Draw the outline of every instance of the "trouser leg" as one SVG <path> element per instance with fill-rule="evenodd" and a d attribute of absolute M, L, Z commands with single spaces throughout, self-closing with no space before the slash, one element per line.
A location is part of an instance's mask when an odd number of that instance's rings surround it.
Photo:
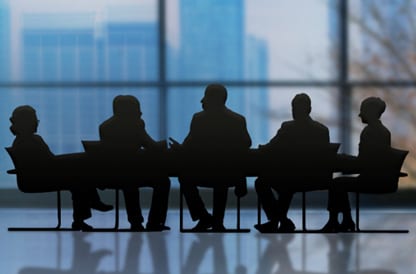
<path fill-rule="evenodd" d="M 328 205 L 327 207 L 328 211 L 335 213 L 345 212 L 351 210 L 347 189 L 353 187 L 356 180 L 355 178 L 341 177 L 334 180 L 333 184 L 330 188 L 328 192 Z"/>
<path fill-rule="evenodd" d="M 228 189 L 227 187 L 214 187 L 213 192 L 214 190 L 213 197 L 213 212 L 214 222 L 217 224 L 223 224 L 223 222 L 225 211 L 227 201 Z"/>
<path fill-rule="evenodd" d="M 125 201 L 126 210 L 127 214 L 128 220 L 131 224 L 135 224 L 142 223 L 144 219 L 143 218 L 140 205 L 140 195 L 139 191 L 137 187 L 126 187 L 122 189 Z"/>
<path fill-rule="evenodd" d="M 170 182 L 169 178 L 165 178 L 154 184 L 152 184 L 153 190 L 151 206 L 149 213 L 148 220 L 149 223 L 158 224 L 165 224 L 168 207 L 168 203 L 170 187 Z"/>
<path fill-rule="evenodd" d="M 277 201 L 272 191 L 272 189 L 270 185 L 266 182 L 262 180 L 258 179 L 255 182 L 255 187 L 258 198 L 261 205 L 268 219 L 269 220 L 273 220 L 273 221 L 277 219 L 276 209 L 278 205 L 277 206 Z"/>
<path fill-rule="evenodd" d="M 293 197 L 294 193 L 289 191 L 278 191 L 278 196 L 277 207 L 276 209 L 279 220 L 282 220 L 287 219 L 287 214 Z"/>
<path fill-rule="evenodd" d="M 73 219 L 75 222 L 79 222 L 89 218 L 91 217 L 91 210 L 89 204 L 89 195 L 91 191 L 90 189 L 85 190 L 83 189 L 72 189 L 71 192 L 72 196 L 73 212 Z"/>
<path fill-rule="evenodd" d="M 209 215 L 203 202 L 200 196 L 197 186 L 190 180 L 186 178 L 180 178 L 179 181 L 181 185 L 182 191 L 188 206 L 192 220 L 195 221 L 200 219 L 204 217 L 205 216 Z"/>

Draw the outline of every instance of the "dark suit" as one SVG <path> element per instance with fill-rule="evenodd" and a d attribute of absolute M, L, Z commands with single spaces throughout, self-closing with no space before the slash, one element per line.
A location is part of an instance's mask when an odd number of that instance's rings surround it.
<path fill-rule="evenodd" d="M 23 136 L 17 135 L 14 141 L 12 148 L 17 155 L 22 155 L 19 158 L 19 164 L 24 168 L 27 181 L 32 181 L 38 184 L 30 186 L 20 186 L 30 191 L 31 189 L 34 191 L 38 190 L 42 191 L 61 190 L 70 190 L 72 195 L 73 205 L 73 217 L 74 221 L 81 221 L 91 217 L 91 213 L 90 206 L 100 200 L 96 189 L 87 185 L 90 179 L 87 175 L 85 170 L 86 162 L 85 154 L 77 153 L 78 154 L 54 155 L 49 148 L 40 135 L 32 134 Z"/>
<path fill-rule="evenodd" d="M 265 145 L 260 147 L 260 151 L 281 153 L 282 151 L 302 157 L 305 151 L 316 146 L 324 146 L 329 144 L 329 131 L 327 127 L 315 121 L 309 117 L 304 119 L 288 121 L 284 122 L 274 137 Z M 259 176 L 255 183 L 256 190 L 261 204 L 269 220 L 279 221 L 286 217 L 293 195 L 293 190 L 290 189 L 290 186 L 303 180 L 297 173 L 296 159 L 295 157 L 294 165 L 286 168 L 278 167 L 278 173 L 270 174 L 270 176 Z M 271 189 L 275 189 L 280 197 L 276 200 Z M 284 162 L 286 158 L 294 155 L 281 155 Z M 319 155 L 314 156 L 319 157 Z"/>
<path fill-rule="evenodd" d="M 145 129 L 145 122 L 141 119 L 130 119 L 113 116 L 101 124 L 99 130 L 101 139 L 106 146 L 111 148 L 114 157 L 113 161 L 121 174 L 116 174 L 115 178 L 126 181 L 122 182 L 128 219 L 131 224 L 135 224 L 142 223 L 144 219 L 141 212 L 139 191 L 137 186 L 149 187 L 153 188 L 152 202 L 148 218 L 148 223 L 157 224 L 164 224 L 166 219 L 170 181 L 168 177 L 157 173 L 157 167 L 153 166 L 148 168 L 149 164 L 140 159 L 138 153 L 140 148 L 150 149 L 157 144 L 147 133 Z M 142 174 L 146 171 L 146 175 Z"/>
<path fill-rule="evenodd" d="M 328 206 L 328 210 L 334 212 L 341 212 L 350 211 L 350 204 L 348 198 L 348 191 L 361 191 L 365 192 L 367 189 L 375 191 L 374 183 L 379 184 L 380 192 L 385 187 L 390 187 L 381 185 L 384 181 L 390 181 L 385 179 L 391 175 L 389 169 L 383 169 L 387 172 L 384 174 L 382 166 L 386 163 L 385 158 L 391 146 L 391 135 L 388 129 L 379 121 L 374 123 L 367 125 L 362 131 L 360 135 L 359 152 L 358 157 L 344 156 L 340 156 L 338 160 L 340 162 L 339 169 L 348 171 L 351 170 L 359 171 L 359 177 L 339 177 L 334 180 L 334 186 L 329 190 Z"/>
<path fill-rule="evenodd" d="M 234 161 L 239 153 L 246 153 L 251 145 L 251 139 L 247 130 L 245 118 L 242 116 L 230 110 L 224 106 L 224 107 L 211 111 L 204 111 L 194 114 L 191 124 L 189 133 L 183 143 L 183 150 L 187 155 L 185 171 L 178 177 L 193 220 L 198 220 L 208 214 L 198 191 L 197 186 L 214 187 L 214 206 L 213 211 L 214 221 L 222 224 L 226 204 L 228 187 L 238 185 L 245 187 L 246 181 L 245 177 L 239 166 Z"/>

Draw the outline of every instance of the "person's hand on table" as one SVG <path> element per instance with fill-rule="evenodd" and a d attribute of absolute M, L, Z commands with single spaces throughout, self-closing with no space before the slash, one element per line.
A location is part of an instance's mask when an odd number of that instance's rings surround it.
<path fill-rule="evenodd" d="M 182 145 L 174 139 L 170 137 L 169 138 L 169 147 L 174 150 L 180 149 Z"/>

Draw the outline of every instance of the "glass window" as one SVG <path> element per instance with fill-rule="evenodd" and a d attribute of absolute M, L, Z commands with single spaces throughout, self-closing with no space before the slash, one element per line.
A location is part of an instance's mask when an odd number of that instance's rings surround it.
<path fill-rule="evenodd" d="M 300 80 L 313 79 L 326 80 L 338 77 L 332 73 L 333 53 L 335 37 L 331 37 L 330 24 L 336 14 L 332 12 L 327 1 L 313 0 L 278 1 L 272 0 L 225 1 L 217 0 L 201 1 L 185 0 L 167 1 L 167 25 L 168 79 L 175 80 L 275 80 L 283 79 Z"/>
<path fill-rule="evenodd" d="M 415 181 L 416 175 L 416 170 L 415 151 L 411 148 L 415 148 L 416 143 L 413 137 L 416 135 L 416 125 L 415 121 L 416 117 L 414 110 L 416 107 L 416 88 L 390 88 L 386 87 L 380 88 L 360 88 L 354 89 L 353 93 L 351 111 L 353 125 L 351 134 L 352 138 L 352 147 L 356 155 L 358 152 L 359 134 L 365 126 L 358 116 L 361 101 L 370 96 L 374 96 L 379 97 L 385 101 L 387 106 L 385 111 L 381 118 L 382 122 L 391 131 L 391 136 L 392 146 L 404 150 L 409 150 L 409 153 L 405 161 L 402 169 L 410 175 L 408 177 L 400 179 L 399 187 L 415 187 L 410 183 Z"/>
<path fill-rule="evenodd" d="M 102 1 L 95 0 L 87 1 L 78 0 L 57 2 L 46 0 L 27 1 L 23 0 L 0 1 L 0 80 L 49 82 L 64 81 L 153 81 L 157 80 L 158 67 L 158 28 L 156 0 L 121 0 L 116 2 L 108 0 Z"/>
<path fill-rule="evenodd" d="M 1 147 L 7 147 L 12 145 L 14 137 L 9 130 L 10 124 L 8 119 L 15 108 L 21 105 L 30 105 L 35 108 L 39 121 L 38 134 L 41 135 L 53 153 L 58 154 L 84 151 L 80 140 L 99 140 L 99 125 L 113 115 L 112 106 L 113 98 L 118 95 L 134 95 L 139 99 L 147 131 L 156 141 L 161 138 L 159 132 L 160 111 L 158 90 L 149 88 L 135 89 L 126 88 L 114 90 L 102 88 L 98 89 L 90 88 L 85 89 L 79 88 L 51 88 L 47 89 L 31 88 L 0 89 L 2 96 L 0 113 L 1 117 L 0 124 Z M 6 152 L 0 154 L 0 161 L 4 169 L 14 168 Z M 0 174 L 7 181 L 14 181 L 4 171 Z M 12 187 L 15 185 L 0 184 L 0 187 Z"/>
<path fill-rule="evenodd" d="M 291 107 L 291 101 L 297 93 L 305 92 L 311 97 L 312 103 L 312 110 L 311 117 L 316 120 L 324 124 L 330 128 L 331 142 L 340 142 L 339 135 L 339 124 L 338 126 L 339 115 L 337 110 L 338 98 L 338 94 L 335 90 L 311 88 L 272 88 L 262 87 L 258 88 L 246 87 L 229 87 L 228 90 L 227 106 L 232 110 L 245 116 L 248 130 L 252 139 L 252 147 L 258 147 L 258 145 L 267 143 L 276 133 L 283 121 L 292 120 Z M 185 138 L 189 131 L 191 119 L 193 114 L 202 110 L 200 101 L 204 94 L 205 87 L 201 87 L 191 88 L 176 88 L 168 91 L 169 98 L 168 113 L 168 135 L 181 142 Z"/>
<path fill-rule="evenodd" d="M 373 80 L 413 80 L 416 75 L 416 56 L 415 45 L 416 33 L 415 24 L 416 16 L 415 12 L 416 6 L 416 1 L 412 0 L 409 1 L 399 0 L 392 1 L 388 0 L 351 0 L 350 4 L 349 25 L 350 29 L 349 52 L 350 58 L 349 65 L 351 78 L 362 80 L 366 79 Z"/>

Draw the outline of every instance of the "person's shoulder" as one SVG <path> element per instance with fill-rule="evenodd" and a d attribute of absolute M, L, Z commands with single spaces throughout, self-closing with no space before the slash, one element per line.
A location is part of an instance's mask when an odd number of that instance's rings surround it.
<path fill-rule="evenodd" d="M 193 114 L 192 120 L 197 120 L 204 119 L 207 115 L 208 114 L 204 111 L 199 111 L 201 112 L 197 112 Z"/>
<path fill-rule="evenodd" d="M 238 120 L 242 122 L 246 121 L 245 120 L 245 117 L 242 115 L 230 109 L 226 108 L 225 110 L 225 114 L 229 117 L 233 119 Z"/>
<path fill-rule="evenodd" d="M 313 120 L 312 120 L 314 127 L 315 127 L 320 130 L 323 131 L 329 131 L 328 127 L 321 123 L 317 121 Z"/>
<path fill-rule="evenodd" d="M 294 120 L 291 120 L 287 121 L 283 121 L 281 125 L 281 128 L 286 128 L 296 126 L 296 122 Z"/>
<path fill-rule="evenodd" d="M 109 118 L 101 123 L 99 127 L 101 128 L 105 128 L 113 124 L 115 120 L 115 117 L 113 116 Z"/>

